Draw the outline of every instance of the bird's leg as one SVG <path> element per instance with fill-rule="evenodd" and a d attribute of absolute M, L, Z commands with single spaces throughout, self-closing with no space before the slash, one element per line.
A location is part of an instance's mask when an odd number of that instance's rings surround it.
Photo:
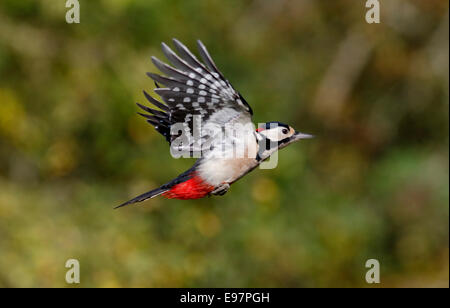
<path fill-rule="evenodd" d="M 218 186 L 211 192 L 210 191 L 210 195 L 218 195 L 222 196 L 223 195 L 229 190 L 230 186 L 231 185 L 227 183 L 223 183 Z"/>

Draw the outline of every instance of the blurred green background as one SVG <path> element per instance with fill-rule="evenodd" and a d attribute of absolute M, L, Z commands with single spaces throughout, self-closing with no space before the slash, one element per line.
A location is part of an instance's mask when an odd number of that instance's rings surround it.
<path fill-rule="evenodd" d="M 1 0 L 0 5 L 0 287 L 65 287 L 66 259 L 75 258 L 81 262 L 81 287 L 365 287 L 365 260 L 375 258 L 381 262 L 381 287 L 449 286 L 449 116 L 449 65 L 448 0 L 381 1 L 381 24 L 366 24 L 364 1 L 262 0 L 247 1 L 81 0 L 81 24 L 66 24 L 65 0 Z M 166 141 L 136 113 L 135 102 L 145 102 L 142 90 L 152 91 L 154 86 L 144 73 L 156 70 L 150 61 L 151 54 L 163 58 L 159 42 L 169 42 L 174 36 L 196 51 L 195 39 L 202 39 L 221 70 L 255 109 L 255 123 L 277 120 L 318 136 L 280 151 L 278 167 L 273 170 L 256 170 L 235 184 L 225 196 L 192 201 L 157 199 L 116 211 L 111 208 L 134 196 L 166 182 L 192 165 L 193 159 L 171 159 Z"/>

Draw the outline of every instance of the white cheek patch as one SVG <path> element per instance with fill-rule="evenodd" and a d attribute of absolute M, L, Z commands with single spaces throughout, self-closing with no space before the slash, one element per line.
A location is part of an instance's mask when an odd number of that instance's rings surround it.
<path fill-rule="evenodd" d="M 273 128 L 267 129 L 260 132 L 260 134 L 264 135 L 267 138 L 273 141 L 280 141 L 291 136 L 291 131 L 287 131 L 289 132 L 286 134 L 283 133 L 283 130 L 287 129 L 284 127 L 275 127 Z"/>

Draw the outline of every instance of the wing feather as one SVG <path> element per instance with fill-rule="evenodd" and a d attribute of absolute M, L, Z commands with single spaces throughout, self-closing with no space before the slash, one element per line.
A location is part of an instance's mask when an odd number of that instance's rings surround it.
<path fill-rule="evenodd" d="M 196 57 L 195 55 L 191 53 L 189 49 L 186 46 L 176 39 L 173 39 L 174 45 L 181 57 L 183 59 L 193 67 L 197 68 L 201 68 L 205 70 L 206 71 L 207 69 Z"/>
<path fill-rule="evenodd" d="M 221 78 L 225 80 L 224 76 L 222 74 L 218 69 L 206 48 L 200 40 L 197 40 L 198 47 L 200 55 L 208 68 L 209 68 L 209 70 L 214 72 L 218 74 Z"/>
<path fill-rule="evenodd" d="M 162 49 L 165 56 L 173 66 L 165 63 L 152 55 L 152 62 L 165 76 L 153 73 L 146 73 L 150 78 L 154 80 L 158 87 L 154 91 L 165 103 L 160 102 L 144 91 L 144 95 L 150 103 L 161 110 L 157 110 L 140 104 L 137 105 L 147 113 L 139 113 L 163 135 L 171 143 L 177 136 L 170 136 L 170 128 L 176 123 L 182 123 L 187 130 L 192 132 L 194 128 L 194 118 L 200 119 L 202 127 L 222 127 L 229 123 L 235 122 L 238 117 L 240 122 L 251 122 L 252 110 L 240 93 L 235 90 L 219 70 L 204 45 L 199 41 L 197 42 L 202 63 L 187 47 L 177 40 L 173 39 L 174 45 L 178 54 L 163 42 Z M 201 140 L 193 140 L 190 145 L 201 143 L 210 133 L 201 131 Z M 165 86 L 159 88 L 158 83 Z"/>

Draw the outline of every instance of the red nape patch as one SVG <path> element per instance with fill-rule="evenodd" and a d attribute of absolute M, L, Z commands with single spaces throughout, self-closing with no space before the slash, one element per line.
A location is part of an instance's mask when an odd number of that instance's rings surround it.
<path fill-rule="evenodd" d="M 214 186 L 212 186 L 204 182 L 201 178 L 197 176 L 193 176 L 192 178 L 184 182 L 178 184 L 174 186 L 168 191 L 162 194 L 165 197 L 171 199 L 179 199 L 184 200 L 193 199 L 197 199 L 205 197 L 208 193 L 214 190 Z"/>
<path fill-rule="evenodd" d="M 264 128 L 258 128 L 257 127 L 256 132 L 260 132 L 264 130 Z"/>

